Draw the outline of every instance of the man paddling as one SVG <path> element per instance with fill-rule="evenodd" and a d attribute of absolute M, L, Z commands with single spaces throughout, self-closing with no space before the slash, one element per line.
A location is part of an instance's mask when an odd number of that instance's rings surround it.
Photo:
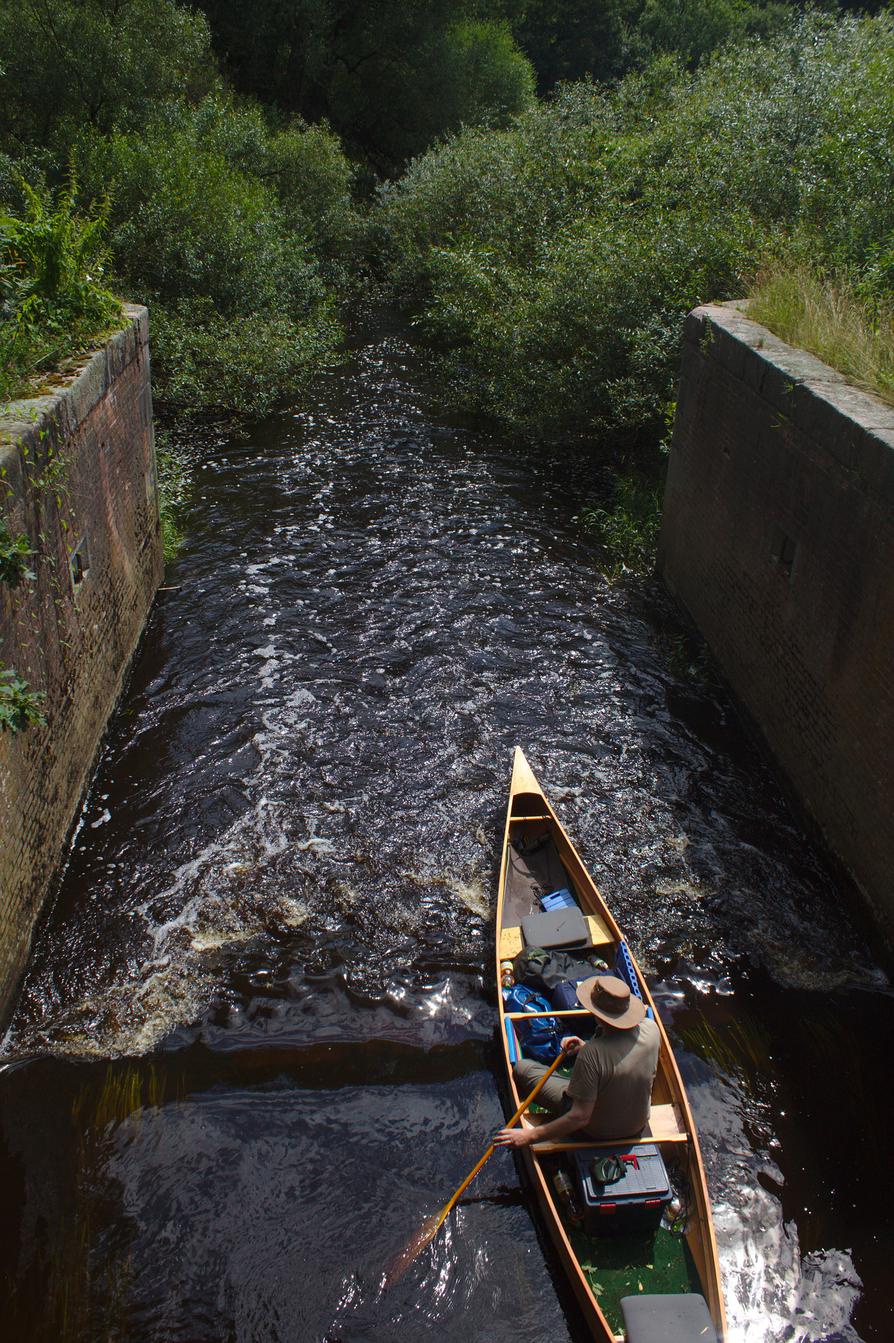
<path fill-rule="evenodd" d="M 646 1018 L 646 1007 L 621 979 L 613 976 L 596 976 L 581 983 L 577 989 L 578 1001 L 600 1021 L 595 1035 L 587 1042 L 573 1035 L 562 1039 L 562 1048 L 576 1057 L 570 1081 L 553 1073 L 537 1098 L 556 1118 L 535 1127 L 502 1129 L 494 1139 L 495 1145 L 519 1148 L 541 1141 L 559 1139 L 579 1132 L 596 1139 L 626 1138 L 640 1134 L 649 1118 L 652 1087 L 656 1073 L 661 1036 L 655 1021 Z M 526 1094 L 547 1071 L 547 1065 L 524 1058 L 513 1069 L 521 1093 Z"/>

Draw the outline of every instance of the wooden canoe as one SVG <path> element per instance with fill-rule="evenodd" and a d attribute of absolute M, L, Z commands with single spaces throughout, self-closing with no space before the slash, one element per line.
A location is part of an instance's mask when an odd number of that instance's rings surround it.
<path fill-rule="evenodd" d="M 715 1235 L 699 1143 L 683 1083 L 668 1039 L 644 979 L 631 954 L 629 965 L 645 1004 L 650 1008 L 662 1035 L 649 1124 L 641 1138 L 629 1141 L 658 1144 L 676 1190 L 682 1190 L 688 1214 L 671 1232 L 663 1223 L 656 1244 L 645 1254 L 642 1235 L 619 1273 L 617 1261 L 626 1253 L 615 1237 L 584 1238 L 563 1216 L 552 1183 L 558 1168 L 569 1160 L 572 1141 L 535 1143 L 521 1150 L 547 1230 L 595 1340 L 612 1343 L 625 1337 L 619 1304 L 621 1295 L 642 1293 L 697 1292 L 703 1296 L 721 1341 L 726 1335 Z M 538 907 L 530 890 L 569 888 L 586 918 L 596 953 L 613 967 L 623 936 L 520 750 L 516 747 L 503 845 L 496 924 L 496 971 L 500 1017 L 499 1026 L 513 1110 L 520 1101 L 511 1066 L 521 1052 L 514 1025 L 520 1016 L 505 1011 L 500 986 L 500 963 L 515 956 L 522 948 L 521 918 Z M 569 1034 L 586 1034 L 586 1023 L 593 1024 L 592 1015 L 583 1011 L 558 1013 Z M 525 1115 L 521 1122 L 529 1126 L 544 1122 L 546 1113 Z M 523 859 L 520 874 L 518 851 L 537 854 L 537 859 Z M 600 1142 L 588 1138 L 577 1146 L 600 1147 Z"/>

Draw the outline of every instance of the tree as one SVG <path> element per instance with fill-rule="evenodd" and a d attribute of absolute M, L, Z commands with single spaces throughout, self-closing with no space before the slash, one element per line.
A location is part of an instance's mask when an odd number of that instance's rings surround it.
<path fill-rule="evenodd" d="M 621 0 L 529 0 L 523 17 L 518 22 L 515 30 L 519 43 L 534 65 L 540 90 L 549 91 L 557 82 L 587 78 L 606 80 L 620 73 L 624 61 L 625 43 L 624 16 Z"/>
<path fill-rule="evenodd" d="M 353 149 L 380 171 L 391 174 L 435 140 L 462 124 L 490 124 L 504 119 L 528 104 L 534 78 L 506 23 L 491 14 L 500 7 L 467 0 L 378 0 L 360 5 L 353 0 L 259 0 L 248 7 L 240 0 L 199 0 L 211 24 L 215 46 L 229 76 L 241 91 L 313 122 L 325 117 Z"/>
<path fill-rule="evenodd" d="M 137 125 L 156 103 L 188 93 L 195 95 L 209 88 L 215 74 L 207 24 L 202 16 L 170 0 L 0 0 L 0 140 L 11 152 L 71 137 L 84 122 L 104 132 L 122 124 Z"/>

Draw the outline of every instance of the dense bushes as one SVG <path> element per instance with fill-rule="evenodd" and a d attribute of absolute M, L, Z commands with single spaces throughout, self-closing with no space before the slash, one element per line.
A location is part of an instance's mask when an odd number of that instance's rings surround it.
<path fill-rule="evenodd" d="M 93 193 L 112 186 L 110 242 L 117 277 L 130 298 L 151 305 L 160 398 L 191 406 L 263 412 L 283 397 L 296 394 L 340 341 L 330 283 L 340 277 L 344 251 L 353 227 L 349 169 L 333 136 L 321 127 L 271 131 L 257 108 L 238 108 L 220 93 L 194 106 L 181 105 L 136 132 L 81 136 L 77 147 L 81 170 Z"/>
<path fill-rule="evenodd" d="M 297 395 L 341 341 L 335 299 L 345 283 L 357 219 L 351 197 L 351 170 L 337 139 L 326 127 L 272 121 L 254 104 L 239 105 L 222 87 L 215 73 L 206 20 L 179 4 L 141 0 L 22 0 L 0 0 L 0 194 L 17 218 L 27 202 L 19 170 L 35 181 L 57 182 L 63 163 L 77 164 L 81 210 L 107 216 L 106 239 L 114 285 L 122 295 L 151 307 L 157 397 L 190 409 L 264 411 L 284 397 Z M 57 305 L 57 329 L 77 338 L 70 309 Z M 1 340 L 11 339 L 5 322 Z"/>
<path fill-rule="evenodd" d="M 784 21 L 790 7 L 772 0 L 558 0 L 526 0 L 520 7 L 514 27 L 519 44 L 535 65 L 540 91 L 548 92 L 559 82 L 586 79 L 611 80 L 647 63 L 655 54 L 673 52 L 693 67 L 718 45 L 753 34 L 767 34 Z"/>
<path fill-rule="evenodd" d="M 499 133 L 468 130 L 414 162 L 403 180 L 383 193 L 378 217 L 395 289 L 421 309 L 421 328 L 444 350 L 449 369 L 472 404 L 531 432 L 658 434 L 663 406 L 672 398 L 681 318 L 699 301 L 742 295 L 766 256 L 809 255 L 814 265 L 834 267 L 855 285 L 891 291 L 894 227 L 894 25 L 889 17 L 835 20 L 812 15 L 770 39 L 727 48 L 693 75 L 667 56 L 609 90 L 570 85 Z"/>
<path fill-rule="evenodd" d="M 681 315 L 696 302 L 745 293 L 755 273 L 794 266 L 861 305 L 871 326 L 889 321 L 894 271 L 894 32 L 891 17 L 786 19 L 787 7 L 772 0 L 424 0 L 416 6 L 389 0 L 358 6 L 342 0 L 177 3 L 173 0 L 0 0 L 0 199 L 7 206 L 0 245 L 0 351 L 9 381 L 108 323 L 112 289 L 151 306 L 157 392 L 169 404 L 259 412 L 300 391 L 339 345 L 338 308 L 358 284 L 358 256 L 377 255 L 394 291 L 420 312 L 420 331 L 443 351 L 448 370 L 471 404 L 532 433 L 660 437 L 663 408 L 672 396 Z M 64 191 L 58 207 L 83 230 L 82 276 L 92 277 L 78 299 L 72 277 L 49 299 L 27 294 L 18 221 L 53 215 L 47 188 Z M 355 173 L 325 112 L 370 162 L 388 171 L 432 142 L 364 219 L 353 197 Z M 531 56 L 544 88 L 564 74 L 637 68 L 617 85 L 563 84 L 548 102 L 532 103 L 533 72 L 519 45 Z M 226 71 L 244 96 L 228 91 L 211 48 L 211 30 Z M 77 195 L 63 186 L 71 162 L 79 175 Z M 102 227 L 110 265 L 100 273 Z"/>
<path fill-rule="evenodd" d="M 32 145 L 60 147 L 86 124 L 105 131 L 126 125 L 135 128 L 160 105 L 179 98 L 193 98 L 208 90 L 215 75 L 205 19 L 174 0 L 0 0 L 0 138 L 14 153 Z"/>
<path fill-rule="evenodd" d="M 219 52 L 238 89 L 294 115 L 330 121 L 352 151 L 380 173 L 393 174 L 435 140 L 465 124 L 502 124 L 531 101 L 535 79 L 531 66 L 517 46 L 503 11 L 515 7 L 497 0 L 381 0 L 308 0 L 285 6 L 281 0 L 200 0 Z"/>

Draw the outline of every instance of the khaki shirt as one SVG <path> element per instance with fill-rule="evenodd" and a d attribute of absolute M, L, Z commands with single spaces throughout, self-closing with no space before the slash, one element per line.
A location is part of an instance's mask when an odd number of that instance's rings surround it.
<path fill-rule="evenodd" d="M 652 1086 L 656 1072 L 660 1043 L 660 1033 L 654 1020 L 645 1019 L 637 1027 L 627 1030 L 605 1027 L 578 1051 L 566 1095 L 570 1100 L 595 1101 L 593 1114 L 584 1131 L 590 1136 L 601 1138 L 638 1136 L 649 1119 Z"/>

